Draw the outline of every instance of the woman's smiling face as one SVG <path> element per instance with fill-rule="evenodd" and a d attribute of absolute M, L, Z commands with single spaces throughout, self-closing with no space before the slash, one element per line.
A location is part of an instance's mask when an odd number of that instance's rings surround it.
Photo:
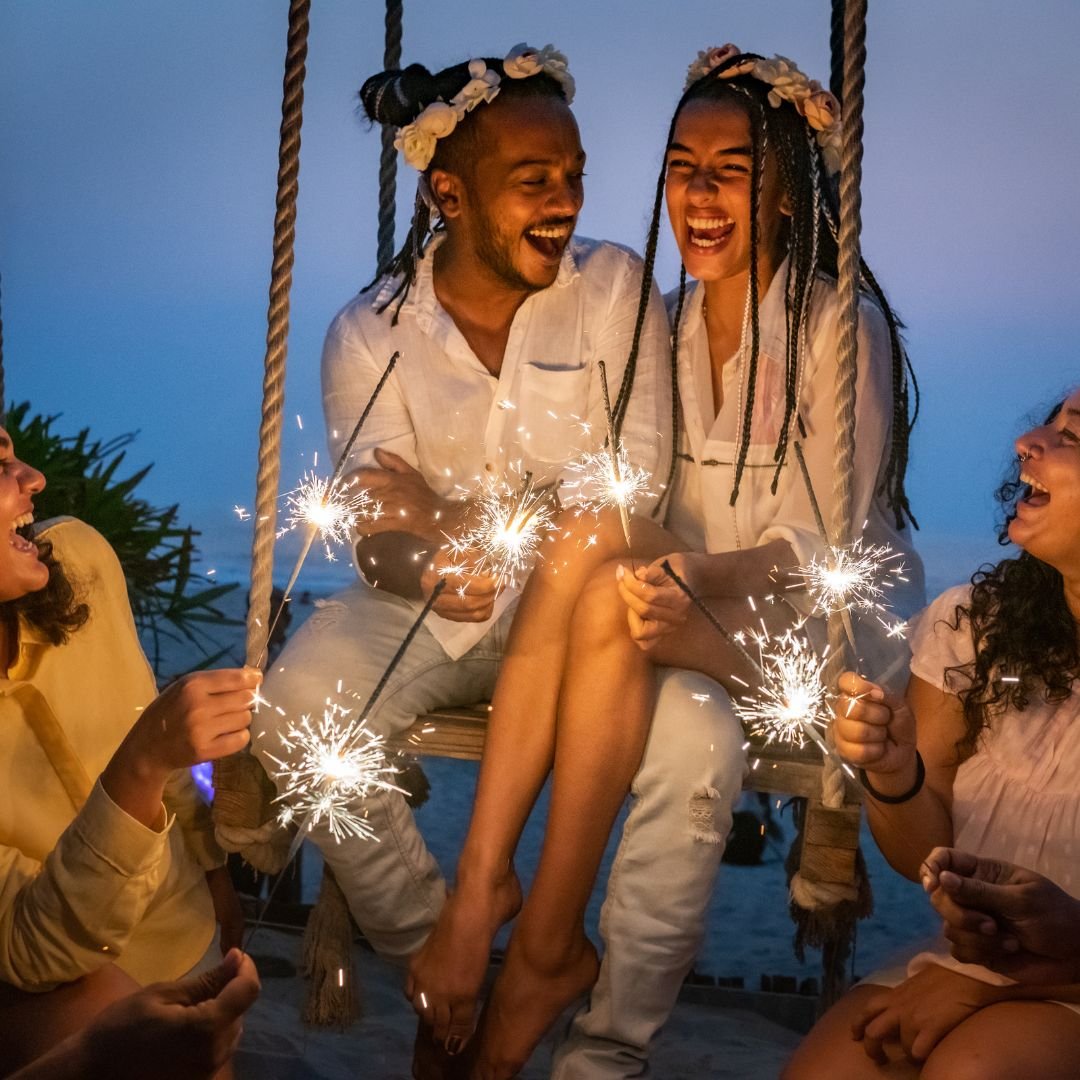
<path fill-rule="evenodd" d="M 1016 504 L 1016 516 L 1008 525 L 1008 538 L 1031 554 L 1059 570 L 1067 579 L 1080 580 L 1080 389 L 1067 398 L 1052 419 L 1028 432 L 1017 440 L 1016 449 L 1022 460 L 1020 478 L 1028 489 Z"/>
<path fill-rule="evenodd" d="M 4 538 L 0 545 L 0 603 L 13 600 L 46 587 L 49 577 L 49 569 L 40 560 L 37 546 L 20 532 L 33 522 L 33 496 L 45 488 L 45 478 L 40 472 L 18 459 L 12 442 L 6 431 L 0 427 L 0 529 Z"/>

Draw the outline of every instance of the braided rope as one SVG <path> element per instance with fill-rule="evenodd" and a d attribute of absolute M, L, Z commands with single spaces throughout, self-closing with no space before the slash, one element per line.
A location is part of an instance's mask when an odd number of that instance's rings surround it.
<path fill-rule="evenodd" d="M 383 125 L 381 132 L 381 153 L 380 158 L 377 247 L 377 276 L 381 276 L 389 268 L 394 256 L 396 196 L 397 154 L 394 145 L 395 133 L 389 125 Z M 402 40 L 403 0 L 386 0 L 384 70 L 395 70 L 400 66 Z"/>
<path fill-rule="evenodd" d="M 246 664 L 257 666 L 265 649 L 270 611 L 286 361 L 289 325 L 289 298 L 292 279 L 302 111 L 310 0 L 292 0 L 290 5 L 280 133 L 278 178 L 264 372 L 253 539 L 250 601 L 246 629 Z M 215 817 L 227 824 L 261 824 L 262 817 L 250 803 L 250 786 L 240 775 L 251 777 L 253 764 L 261 771 L 250 755 L 242 754 L 214 763 Z"/>
<path fill-rule="evenodd" d="M 831 58 L 829 90 L 842 104 L 844 87 L 843 85 L 845 53 L 845 17 L 846 5 L 845 0 L 832 0 L 831 9 L 830 40 L 830 54 Z"/>
<path fill-rule="evenodd" d="M 836 381 L 834 502 L 831 529 L 833 542 L 840 545 L 850 542 L 852 526 L 852 500 L 855 440 L 858 306 L 861 275 L 860 233 L 861 229 L 861 175 L 863 120 L 863 95 L 865 80 L 867 0 L 844 0 L 843 117 L 840 183 L 840 207 L 838 273 L 839 333 Z M 844 782 L 840 769 L 827 758 L 823 774 L 823 803 L 832 809 L 843 804 Z M 839 616 L 829 621 L 829 637 L 833 658 L 829 681 L 849 662 L 845 633 Z"/>

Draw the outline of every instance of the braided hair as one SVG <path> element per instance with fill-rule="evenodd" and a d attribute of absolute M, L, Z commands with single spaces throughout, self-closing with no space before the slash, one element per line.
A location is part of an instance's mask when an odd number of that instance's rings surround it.
<path fill-rule="evenodd" d="M 1010 707 L 1022 711 L 1036 696 L 1051 704 L 1067 700 L 1080 676 L 1080 650 L 1076 621 L 1066 602 L 1062 572 L 1024 550 L 1019 555 L 979 569 L 972 577 L 969 602 L 956 605 L 951 622 L 944 620 L 956 631 L 965 620 L 971 633 L 976 658 L 971 663 L 945 670 L 947 674 L 957 673 L 965 687 L 958 692 L 966 729 L 957 745 L 958 756 L 964 760 L 976 750 L 978 738 L 994 714 Z M 1004 517 L 997 539 L 1001 545 L 1009 544 L 1008 526 L 1016 515 L 1016 504 L 1029 490 L 1019 479 L 1020 464 L 1016 464 L 995 494 Z M 1062 409 L 1063 401 L 1052 410 L 1044 423 L 1051 423 Z"/>
<path fill-rule="evenodd" d="M 387 264 L 378 267 L 374 278 L 362 291 L 366 292 L 386 277 L 399 279 L 392 294 L 377 310 L 381 313 L 398 300 L 392 320 L 395 325 L 430 241 L 444 226 L 432 204 L 428 177 L 435 168 L 466 176 L 477 155 L 477 125 L 471 114 L 466 114 L 449 135 L 438 140 L 433 157 L 419 179 L 410 227 L 402 246 Z M 470 81 L 469 62 L 463 62 L 433 74 L 421 64 L 412 64 L 402 70 L 388 70 L 369 77 L 358 91 L 363 111 L 372 123 L 402 127 L 412 123 L 427 106 L 437 101 L 449 102 Z M 485 65 L 500 76 L 498 97 L 504 99 L 551 97 L 566 101 L 566 92 L 558 80 L 543 72 L 524 78 L 504 78 L 503 60 L 485 57 Z"/>
<path fill-rule="evenodd" d="M 802 432 L 802 421 L 798 411 L 802 374 L 800 347 L 810 314 L 813 291 L 818 275 L 837 278 L 839 213 L 836 188 L 826 177 L 820 149 L 805 119 L 785 101 L 776 109 L 768 101 L 769 86 L 749 73 L 723 78 L 728 69 L 760 57 L 740 53 L 691 83 L 679 100 L 669 126 L 666 146 L 671 144 L 681 112 L 688 103 L 699 100 L 735 102 L 749 116 L 751 139 L 750 216 L 750 262 L 746 317 L 750 333 L 747 387 L 739 431 L 731 505 L 736 503 L 752 437 L 751 427 L 757 378 L 760 341 L 758 279 L 759 211 L 762 179 L 767 152 L 776 161 L 781 185 L 791 211 L 779 235 L 788 255 L 785 303 L 787 326 L 785 361 L 785 411 L 774 453 L 776 465 L 771 485 L 774 494 L 788 453 L 793 423 Z M 890 449 L 880 488 L 895 516 L 898 529 L 908 520 L 917 527 L 905 490 L 909 437 L 918 412 L 918 387 L 899 332 L 903 327 L 865 261 L 860 262 L 863 290 L 875 300 L 886 320 L 891 346 L 893 406 Z M 659 172 L 644 258 L 645 265 L 637 322 L 614 414 L 618 423 L 624 417 L 632 384 L 657 249 L 664 200 L 667 165 L 666 158 Z M 681 272 L 673 335 L 673 367 L 676 362 L 686 280 L 685 267 Z M 673 434 L 677 434 L 679 401 L 677 369 L 673 371 Z M 674 453 L 664 491 L 672 491 L 679 454 Z M 909 378 L 915 397 L 914 415 L 909 415 Z"/>

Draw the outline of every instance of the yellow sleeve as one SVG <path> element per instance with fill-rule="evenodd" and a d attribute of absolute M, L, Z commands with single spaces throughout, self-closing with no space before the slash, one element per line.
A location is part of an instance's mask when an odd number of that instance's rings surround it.
<path fill-rule="evenodd" d="M 165 787 L 164 802 L 169 813 L 174 816 L 182 831 L 186 849 L 203 871 L 215 869 L 225 864 L 227 855 L 216 841 L 209 803 L 205 802 L 191 775 L 190 770 L 182 769 L 173 773 Z"/>
<path fill-rule="evenodd" d="M 115 805 L 97 781 L 87 801 L 43 862 L 26 857 L 17 848 L 0 844 L 0 979 L 24 991 L 43 992 L 88 973 L 121 956 L 149 903 L 170 871 L 169 821 L 160 833 L 145 827 Z"/>

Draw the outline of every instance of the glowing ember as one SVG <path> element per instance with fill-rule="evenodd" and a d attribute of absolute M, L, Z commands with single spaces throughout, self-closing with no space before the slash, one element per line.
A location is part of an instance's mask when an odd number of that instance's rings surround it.
<path fill-rule="evenodd" d="M 535 491 L 530 473 L 526 473 L 521 485 L 515 489 L 503 482 L 487 483 L 475 498 L 476 506 L 473 524 L 460 536 L 449 537 L 449 547 L 455 561 L 445 572 L 496 577 L 501 587 L 514 586 L 531 567 L 546 533 L 554 529 L 554 508 L 547 491 Z"/>
<path fill-rule="evenodd" d="M 285 759 L 266 754 L 278 767 L 274 777 L 286 783 L 276 801 L 284 804 L 278 814 L 279 824 L 286 825 L 298 820 L 308 831 L 324 822 L 338 843 L 347 835 L 369 840 L 375 835 L 360 803 L 377 791 L 402 790 L 390 780 L 399 770 L 387 763 L 382 738 L 367 729 L 365 720 L 348 720 L 351 711 L 329 701 L 318 723 L 306 715 L 279 735 L 285 754 Z"/>

